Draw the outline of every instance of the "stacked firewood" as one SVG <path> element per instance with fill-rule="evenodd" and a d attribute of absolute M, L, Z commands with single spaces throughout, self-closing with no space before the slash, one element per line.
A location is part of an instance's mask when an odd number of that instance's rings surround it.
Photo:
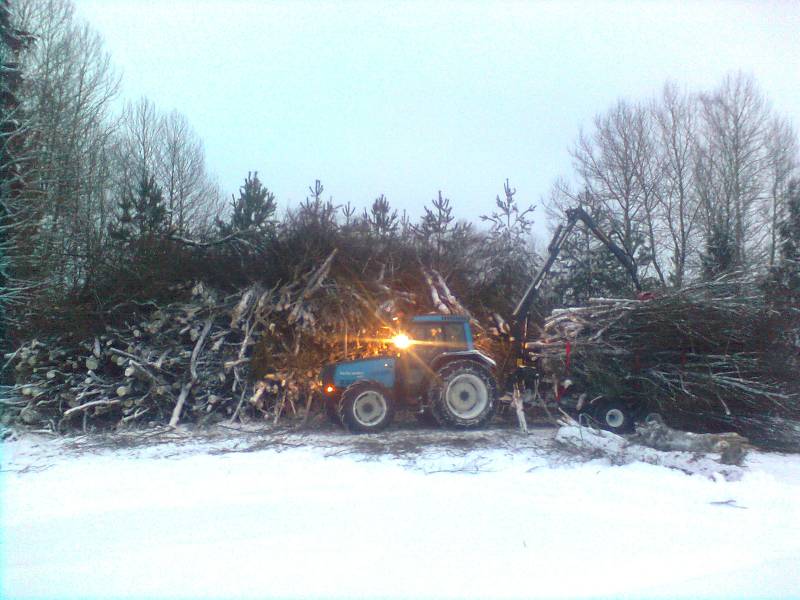
<path fill-rule="evenodd" d="M 157 307 L 120 326 L 108 326 L 103 333 L 75 344 L 64 339 L 32 339 L 7 356 L 6 367 L 13 369 L 17 384 L 0 401 L 3 422 L 19 422 L 52 430 L 124 427 L 134 425 L 253 420 L 259 419 L 277 422 L 282 414 L 307 418 L 317 392 L 319 367 L 329 362 L 362 357 L 385 351 L 393 327 L 392 317 L 399 312 L 434 310 L 462 315 L 466 312 L 437 271 L 421 269 L 418 293 L 389 285 L 383 268 L 368 282 L 334 266 L 335 251 L 313 269 L 297 275 L 292 282 L 270 288 L 256 284 L 229 296 L 198 283 L 175 291 L 176 296 L 183 294 L 183 301 Z"/>
<path fill-rule="evenodd" d="M 754 278 L 740 276 L 723 278 L 644 300 L 594 299 L 585 307 L 556 310 L 546 319 L 540 337 L 526 345 L 543 372 L 554 382 L 570 381 L 574 390 L 642 403 L 683 427 L 705 429 L 714 425 L 736 429 L 754 439 L 798 439 L 794 424 L 784 419 L 800 420 L 800 403 L 795 373 L 799 365 L 798 354 L 786 334 L 797 322 L 800 308 L 770 303 Z"/>

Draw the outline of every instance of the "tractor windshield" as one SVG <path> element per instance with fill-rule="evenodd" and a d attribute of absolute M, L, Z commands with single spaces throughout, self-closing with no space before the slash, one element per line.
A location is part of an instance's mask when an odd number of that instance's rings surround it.
<path fill-rule="evenodd" d="M 408 336 L 416 343 L 416 352 L 433 355 L 443 351 L 467 350 L 467 343 L 464 324 L 459 322 L 411 322 L 409 326 Z M 427 347 L 431 350 L 426 352 Z"/>

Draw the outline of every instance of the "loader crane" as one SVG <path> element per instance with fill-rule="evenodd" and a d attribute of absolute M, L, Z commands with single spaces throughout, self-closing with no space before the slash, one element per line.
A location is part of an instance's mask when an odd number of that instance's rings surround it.
<path fill-rule="evenodd" d="M 430 314 L 413 316 L 393 340 L 398 353 L 325 365 L 321 372 L 321 384 L 328 414 L 352 432 L 376 432 L 388 427 L 399 404 L 409 407 L 425 420 L 433 421 L 444 427 L 473 429 L 485 426 L 494 416 L 502 390 L 498 390 L 496 361 L 475 348 L 469 320 L 466 316 Z M 509 323 L 513 358 L 517 367 L 510 383 L 528 388 L 538 387 L 538 370 L 526 351 L 529 312 L 566 241 L 580 220 L 625 267 L 638 293 L 641 289 L 634 261 L 603 232 L 584 209 L 577 207 L 566 210 L 566 221 L 558 226 L 548 247 L 548 255 L 514 309 Z M 609 429 L 621 431 L 628 427 L 635 411 L 613 400 L 598 403 L 595 398 L 593 417 Z"/>
<path fill-rule="evenodd" d="M 589 231 L 602 242 L 605 246 L 625 268 L 633 283 L 637 293 L 641 292 L 641 288 L 636 267 L 632 259 L 599 228 L 592 217 L 581 207 L 566 209 L 566 222 L 559 225 L 556 230 L 547 249 L 548 255 L 543 264 L 532 280 L 522 297 L 517 304 L 511 316 L 511 327 L 513 337 L 522 343 L 515 346 L 521 350 L 527 337 L 527 326 L 530 309 L 538 294 L 541 286 L 548 276 L 566 241 L 574 229 L 578 221 L 583 222 Z"/>

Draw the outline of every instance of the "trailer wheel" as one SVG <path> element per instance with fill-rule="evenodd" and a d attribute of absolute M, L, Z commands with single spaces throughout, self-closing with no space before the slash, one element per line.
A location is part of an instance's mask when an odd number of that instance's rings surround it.
<path fill-rule="evenodd" d="M 618 434 L 627 433 L 633 430 L 634 420 L 633 412 L 621 402 L 613 401 L 600 401 L 596 406 L 592 408 L 592 413 L 601 428 Z"/>
<path fill-rule="evenodd" d="M 343 393 L 339 403 L 339 416 L 343 425 L 350 431 L 354 433 L 379 432 L 386 428 L 392 421 L 395 410 L 393 398 L 386 388 L 374 382 L 362 381 L 350 385 Z"/>
<path fill-rule="evenodd" d="M 496 382 L 490 371 L 482 365 L 474 361 L 455 361 L 444 366 L 437 371 L 429 389 L 429 401 L 432 414 L 440 426 L 467 429 L 483 428 L 491 419 L 496 411 Z"/>

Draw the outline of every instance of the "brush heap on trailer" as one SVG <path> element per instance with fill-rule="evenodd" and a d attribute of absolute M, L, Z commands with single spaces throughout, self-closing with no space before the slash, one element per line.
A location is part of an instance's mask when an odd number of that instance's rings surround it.
<path fill-rule="evenodd" d="M 628 429 L 635 418 L 661 418 L 678 427 L 697 430 L 735 429 L 756 442 L 778 448 L 799 446 L 800 399 L 796 375 L 800 362 L 791 332 L 800 324 L 800 306 L 771 304 L 756 277 L 735 275 L 696 285 L 645 300 L 595 299 L 588 306 L 556 310 L 546 319 L 540 337 L 526 344 L 531 360 L 536 362 L 542 375 L 560 396 L 582 396 L 574 401 L 580 412 L 593 417 L 592 404 L 609 398 L 632 416 Z"/>

